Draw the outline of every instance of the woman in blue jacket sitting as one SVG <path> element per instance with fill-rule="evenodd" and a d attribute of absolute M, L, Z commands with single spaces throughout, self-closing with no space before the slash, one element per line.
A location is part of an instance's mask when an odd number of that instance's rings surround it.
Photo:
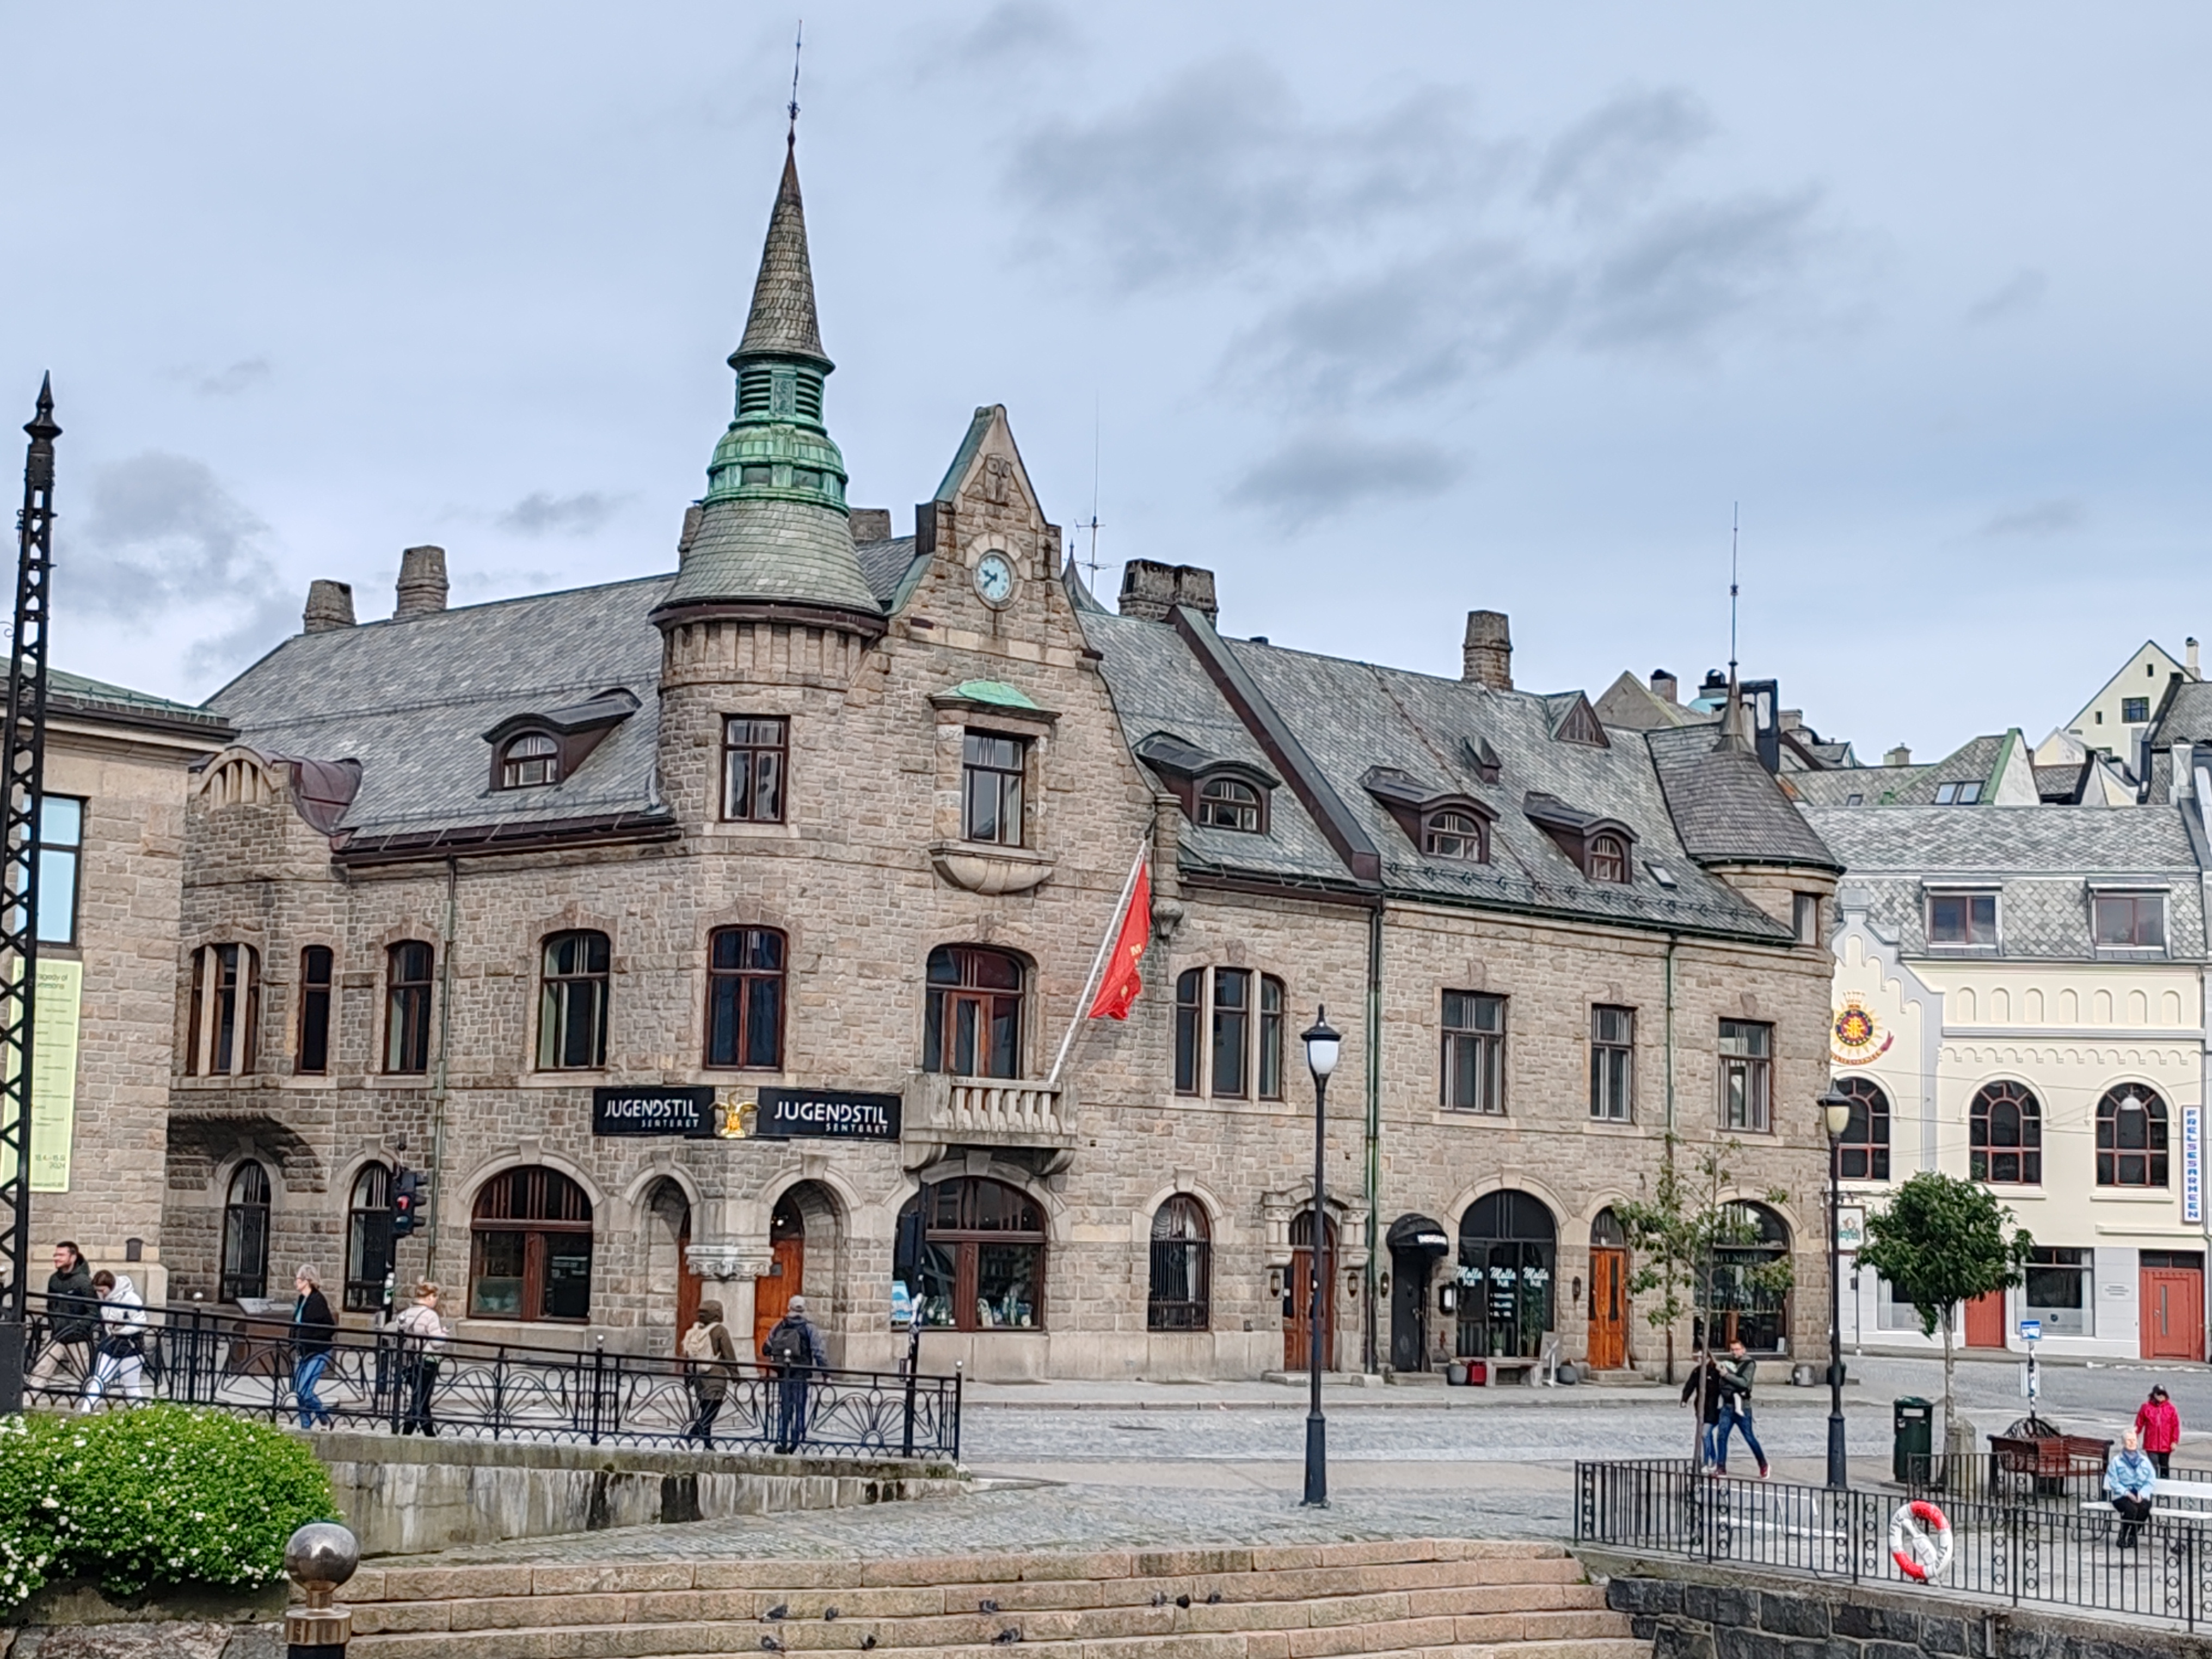
<path fill-rule="evenodd" d="M 2135 1549 L 2139 1529 L 2150 1516 L 2152 1493 L 2158 1474 L 2152 1459 L 2141 1449 L 2141 1436 L 2131 1428 L 2124 1434 L 2122 1450 L 2111 1460 L 2105 1474 L 2105 1487 L 2115 1510 L 2122 1518 L 2118 1548 Z"/>

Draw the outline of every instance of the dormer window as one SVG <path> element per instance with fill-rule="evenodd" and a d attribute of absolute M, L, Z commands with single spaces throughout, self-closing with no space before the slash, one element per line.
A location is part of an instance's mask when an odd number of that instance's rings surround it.
<path fill-rule="evenodd" d="M 1630 849 L 1637 839 L 1634 831 L 1620 821 L 1577 809 L 1547 793 L 1531 791 L 1524 799 L 1524 812 L 1589 881 L 1626 884 L 1632 879 Z"/>
<path fill-rule="evenodd" d="M 1234 778 L 1217 777 L 1205 781 L 1199 788 L 1197 822 L 1202 826 L 1220 828 L 1246 833 L 1260 834 L 1261 799 L 1259 791 L 1250 784 Z"/>
<path fill-rule="evenodd" d="M 1600 834 L 1589 842 L 1587 878 L 1592 881 L 1625 884 L 1628 879 L 1628 863 L 1625 847 L 1618 836 L 1609 834 Z"/>
<path fill-rule="evenodd" d="M 1425 827 L 1423 843 L 1425 852 L 1433 856 L 1480 862 L 1488 861 L 1480 819 L 1464 811 L 1449 809 L 1430 813 Z"/>
<path fill-rule="evenodd" d="M 560 769 L 556 739 L 544 732 L 530 732 L 509 740 L 502 750 L 501 788 L 514 789 L 546 786 L 559 782 Z"/>

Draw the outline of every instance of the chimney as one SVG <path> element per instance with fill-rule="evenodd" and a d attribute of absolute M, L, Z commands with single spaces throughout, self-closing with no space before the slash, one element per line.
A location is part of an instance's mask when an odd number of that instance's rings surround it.
<path fill-rule="evenodd" d="M 892 538 L 891 516 L 889 509 L 872 508 L 854 508 L 849 512 L 853 539 L 856 544 L 889 540 Z"/>
<path fill-rule="evenodd" d="M 2192 681 L 2201 681 L 2199 643 L 2194 636 L 2186 639 L 2185 642 L 2185 666 L 2188 677 Z"/>
<path fill-rule="evenodd" d="M 1665 669 L 1655 669 L 1650 676 L 1650 687 L 1652 693 L 1669 704 L 1676 703 L 1679 699 L 1679 683 L 1676 676 Z"/>
<path fill-rule="evenodd" d="M 1887 767 L 1902 768 L 1911 764 L 1911 750 L 1907 745 L 1900 744 L 1886 752 L 1882 763 Z"/>
<path fill-rule="evenodd" d="M 312 581 L 302 617 L 302 631 L 307 635 L 331 631 L 356 625 L 350 584 L 332 580 L 317 579 Z"/>
<path fill-rule="evenodd" d="M 1510 690 L 1514 687 L 1510 671 L 1511 648 L 1509 617 L 1504 612 L 1475 610 L 1468 613 L 1463 644 L 1463 682 L 1480 684 L 1493 690 Z"/>
<path fill-rule="evenodd" d="M 1218 614 L 1213 572 L 1192 566 L 1171 566 L 1149 560 L 1131 560 L 1125 564 L 1117 608 L 1120 615 L 1164 623 L 1176 606 L 1182 605 L 1200 612 L 1212 624 Z"/>
<path fill-rule="evenodd" d="M 1802 731 L 1804 725 L 1802 710 L 1784 709 L 1779 712 L 1778 718 L 1779 730 L 1787 732 Z"/>
<path fill-rule="evenodd" d="M 445 550 L 433 544 L 404 549 L 397 587 L 396 619 L 441 612 L 447 609 L 448 592 Z"/>

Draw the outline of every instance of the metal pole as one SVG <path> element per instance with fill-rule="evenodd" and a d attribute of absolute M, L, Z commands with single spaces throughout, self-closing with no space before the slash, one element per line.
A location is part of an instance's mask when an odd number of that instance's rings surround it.
<path fill-rule="evenodd" d="M 1307 1419 L 1304 1506 L 1327 1507 L 1326 1426 L 1322 1403 L 1322 1379 L 1323 1362 L 1323 1286 L 1327 1271 L 1324 1199 L 1325 1180 L 1325 1109 L 1326 1077 L 1316 1074 L 1315 1161 L 1310 1284 L 1310 1412 Z"/>
<path fill-rule="evenodd" d="M 1848 1486 L 1846 1433 L 1842 1400 L 1844 1370 L 1840 1351 L 1840 1243 L 1838 1235 L 1839 1202 L 1839 1136 L 1829 1133 L 1831 1158 L 1828 1226 L 1831 1316 L 1831 1357 L 1830 1361 L 1831 1409 L 1828 1423 L 1826 1484 L 1831 1489 L 1842 1490 Z"/>

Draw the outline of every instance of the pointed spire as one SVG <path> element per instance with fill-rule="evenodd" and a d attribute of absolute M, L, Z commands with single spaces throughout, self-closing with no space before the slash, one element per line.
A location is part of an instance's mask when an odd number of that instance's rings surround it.
<path fill-rule="evenodd" d="M 1732 667 L 1718 737 L 1715 744 L 1715 752 L 1735 750 L 1755 755 L 1756 748 L 1753 739 L 1748 714 L 1741 699 L 1735 674 Z"/>
<path fill-rule="evenodd" d="M 51 374 L 49 370 L 42 378 L 41 388 L 36 404 L 35 419 L 22 428 L 36 441 L 50 442 L 63 431 L 52 419 L 53 400 L 51 390 Z"/>
<path fill-rule="evenodd" d="M 796 356 L 829 366 L 819 333 L 800 188 L 795 165 L 795 133 L 787 143 L 786 162 L 768 230 L 747 324 L 741 342 L 730 361 L 733 368 L 742 367 L 743 360 L 756 356 Z"/>

